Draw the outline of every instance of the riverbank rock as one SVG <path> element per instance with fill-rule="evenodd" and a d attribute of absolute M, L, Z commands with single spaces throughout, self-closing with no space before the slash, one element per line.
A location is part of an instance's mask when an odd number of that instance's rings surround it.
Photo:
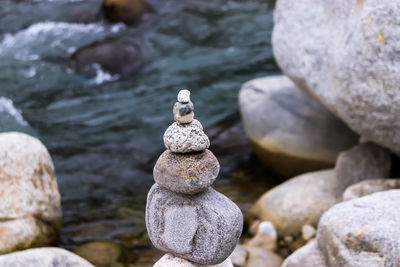
<path fill-rule="evenodd" d="M 394 189 L 400 189 L 400 179 L 372 179 L 370 180 L 366 180 L 353 185 L 349 187 L 344 191 L 343 196 L 343 201 L 347 201 L 353 199 L 358 198 L 377 192 L 389 190 Z"/>
<path fill-rule="evenodd" d="M 351 185 L 367 179 L 384 178 L 388 177 L 390 173 L 391 163 L 391 155 L 389 150 L 369 142 L 360 144 L 344 152 L 340 153 L 335 168 L 336 175 L 341 187 L 344 189 Z"/>
<path fill-rule="evenodd" d="M 98 267 L 105 267 L 109 266 L 113 264 L 118 264 L 119 261 L 122 260 L 124 252 L 122 247 L 115 243 L 108 241 L 94 241 L 79 246 L 74 249 L 73 252 L 78 255 L 87 260 L 93 264 Z"/>
<path fill-rule="evenodd" d="M 82 258 L 64 249 L 51 247 L 46 247 L 44 248 L 40 248 L 24 250 L 25 251 L 16 252 L 0 256 L 0 266 L 5 267 L 13 267 L 17 266 L 30 267 L 62 267 L 66 266 L 71 267 L 94 267 L 94 266 Z"/>
<path fill-rule="evenodd" d="M 93 64 L 97 64 L 101 66 L 101 68 L 113 74 L 117 74 L 123 76 L 128 76 L 140 68 L 144 63 L 144 58 L 140 49 L 133 45 L 125 43 L 119 40 L 106 40 L 89 44 L 78 49 L 72 54 L 70 58 L 74 67 L 80 69 Z"/>
<path fill-rule="evenodd" d="M 127 24 L 135 24 L 139 22 L 142 16 L 145 12 L 147 8 L 146 0 L 103 0 L 102 10 L 105 16 L 109 21 L 114 22 L 123 22 Z"/>
<path fill-rule="evenodd" d="M 0 194 L 2 198 L 0 205 L 0 253 L 6 253 L 31 247 L 45 245 L 55 240 L 61 225 L 61 214 L 60 195 L 58 189 L 53 163 L 47 150 L 43 144 L 37 139 L 22 133 L 10 132 L 10 133 L 0 133 Z"/>
<path fill-rule="evenodd" d="M 257 247 L 247 246 L 246 249 L 248 252 L 248 257 L 247 261 L 244 266 L 245 267 L 280 267 L 283 260 L 280 256 L 264 248 Z"/>
<path fill-rule="evenodd" d="M 194 119 L 191 123 L 183 124 L 175 122 L 169 126 L 164 134 L 163 138 L 166 148 L 173 152 L 178 153 L 186 153 L 200 151 L 207 149 L 210 145 L 209 137 L 203 132 L 203 128 L 201 124 L 198 120 Z"/>
<path fill-rule="evenodd" d="M 186 260 L 181 258 L 175 257 L 174 256 L 170 254 L 166 254 L 158 261 L 157 261 L 153 267 L 233 267 L 231 260 L 228 257 L 226 260 L 219 264 L 213 265 L 200 265 Z"/>
<path fill-rule="evenodd" d="M 283 72 L 287 75 L 302 89 L 309 92 L 354 130 L 366 140 L 372 141 L 400 154 L 400 121 L 397 116 L 400 112 L 400 96 L 399 91 L 400 77 L 398 73 L 400 69 L 400 61 L 395 59 L 400 57 L 398 46 L 400 18 L 396 15 L 400 11 L 400 7 L 397 1 L 386 0 L 356 1 L 331 1 L 309 0 L 304 1 L 284 0 L 279 0 L 276 4 L 272 39 L 274 55 Z"/>
<path fill-rule="evenodd" d="M 263 221 L 269 221 L 275 226 L 279 236 L 294 235 L 300 235 L 303 225 L 308 224 L 316 226 L 321 215 L 332 206 L 341 200 L 343 190 L 339 188 L 334 170 L 323 170 L 304 174 L 293 178 L 273 188 L 260 197 L 249 212 L 249 217 L 252 219 L 256 218 Z"/>
<path fill-rule="evenodd" d="M 173 192 L 163 188 L 156 184 L 149 190 L 146 207 L 146 224 L 150 239 L 156 248 L 179 257 L 201 264 L 207 265 L 218 264 L 222 262 L 230 256 L 236 245 L 242 232 L 243 218 L 240 209 L 231 201 L 226 197 L 213 189 L 209 188 L 195 195 L 187 195 Z"/>
<path fill-rule="evenodd" d="M 320 169 L 328 168 L 333 166 L 339 153 L 358 143 L 358 136 L 350 130 L 347 126 L 334 116 L 324 107 L 311 97 L 296 87 L 292 81 L 284 75 L 261 78 L 249 81 L 242 86 L 239 96 L 239 105 L 247 136 L 252 143 L 255 151 L 260 159 L 278 173 L 288 177 Z"/>
<path fill-rule="evenodd" d="M 159 158 L 154 168 L 153 173 L 154 179 L 156 183 L 165 188 L 172 191 L 187 194 L 194 194 L 204 190 L 213 184 L 218 175 L 220 167 L 217 159 L 210 150 L 205 150 L 200 152 L 183 154 L 181 153 L 174 153 L 168 150 L 166 150 Z"/>
<path fill-rule="evenodd" d="M 266 221 L 259 223 L 257 234 L 250 240 L 246 243 L 246 245 L 256 247 L 261 247 L 271 251 L 274 251 L 277 247 L 277 240 L 278 236 L 276 230 L 274 226 L 271 222 L 267 221 Z"/>
<path fill-rule="evenodd" d="M 315 245 L 310 245 L 305 249 L 301 249 L 293 253 L 285 262 L 283 266 L 287 267 L 294 266 L 316 266 L 320 267 L 329 266 L 333 267 L 352 266 L 400 266 L 400 228 L 398 227 L 400 219 L 399 207 L 400 203 L 400 190 L 388 190 L 390 191 L 379 192 L 359 198 L 337 204 L 325 213 L 320 219 Z M 323 255 L 324 261 L 306 265 L 309 261 L 310 255 Z M 299 265 L 289 264 L 293 262 Z M 303 252 L 308 249 L 307 253 Z"/>

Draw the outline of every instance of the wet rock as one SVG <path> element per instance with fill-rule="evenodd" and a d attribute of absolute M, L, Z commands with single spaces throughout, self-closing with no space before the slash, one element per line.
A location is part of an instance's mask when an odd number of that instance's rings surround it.
<path fill-rule="evenodd" d="M 170 254 L 165 254 L 160 260 L 155 263 L 154 267 L 233 267 L 231 260 L 228 257 L 226 260 L 219 264 L 213 265 L 200 265 L 186 260 L 181 258 L 175 257 L 174 256 Z"/>
<path fill-rule="evenodd" d="M 372 179 L 370 180 L 366 180 L 353 185 L 349 187 L 344 191 L 343 196 L 343 201 L 347 201 L 353 199 L 362 197 L 376 192 L 389 190 L 394 189 L 400 189 L 400 179 Z"/>
<path fill-rule="evenodd" d="M 0 194 L 4 200 L 0 202 L 0 253 L 7 253 L 16 250 L 24 249 L 35 246 L 39 246 L 47 244 L 56 239 L 61 223 L 61 216 L 60 195 L 58 189 L 53 163 L 47 150 L 41 142 L 35 138 L 22 133 L 10 132 L 10 133 L 0 133 Z"/>
<path fill-rule="evenodd" d="M 305 174 L 295 177 L 273 188 L 260 197 L 249 212 L 249 217 L 258 219 L 264 221 L 270 221 L 277 229 L 279 236 L 292 235 L 299 235 L 303 225 L 308 224 L 316 226 L 321 215 L 332 206 L 341 200 L 343 190 L 339 187 L 334 170 L 325 170 Z"/>
<path fill-rule="evenodd" d="M 173 152 L 180 153 L 185 153 L 205 150 L 205 149 L 209 148 L 210 144 L 208 137 L 204 134 L 202 124 L 197 120 L 193 120 L 192 123 L 185 124 L 181 124 L 176 122 L 169 126 L 164 135 L 164 143 L 166 147 Z"/>
<path fill-rule="evenodd" d="M 399 250 L 400 246 L 400 229 L 398 226 L 400 219 L 400 213 L 397 211 L 400 204 L 400 190 L 388 190 L 390 191 L 379 192 L 359 198 L 337 204 L 324 214 L 319 223 L 316 241 L 311 243 L 292 254 L 282 265 L 286 267 L 293 266 L 327 267 L 358 266 L 400 266 Z M 319 259 L 323 258 L 323 260 L 312 262 L 309 255 L 314 255 Z"/>
<path fill-rule="evenodd" d="M 73 267 L 94 267 L 94 266 L 82 258 L 64 249 L 58 248 L 47 247 L 43 248 L 30 249 L 19 252 L 16 252 L 0 256 L 0 266 L 5 267 L 13 267 L 17 266 L 30 267 L 60 267 L 64 266 Z"/>
<path fill-rule="evenodd" d="M 189 194 L 194 194 L 204 190 L 213 184 L 218 175 L 220 167 L 217 159 L 209 149 L 200 152 L 183 154 L 179 153 L 174 153 L 168 150 L 163 153 L 158 160 L 154 168 L 153 173 L 154 178 L 157 184 L 165 188 L 174 192 Z"/>
<path fill-rule="evenodd" d="M 340 184 L 343 189 L 362 180 L 388 177 L 390 173 L 391 163 L 391 157 L 390 152 L 386 149 L 372 143 L 362 143 L 349 150 L 340 153 L 335 168 L 336 175 Z"/>
<path fill-rule="evenodd" d="M 80 69 L 93 64 L 97 64 L 101 66 L 101 68 L 113 74 L 117 74 L 123 76 L 127 76 L 138 70 L 144 63 L 144 58 L 140 49 L 133 45 L 125 43 L 119 40 L 104 40 L 106 41 L 95 42 L 80 48 L 72 54 L 70 58 L 74 67 Z"/>
<path fill-rule="evenodd" d="M 279 0 L 276 5 L 274 16 L 273 45 L 275 57 L 283 72 L 287 75 L 302 89 L 309 92 L 354 130 L 365 139 L 386 147 L 399 154 L 400 150 L 400 121 L 397 116 L 400 112 L 400 104 L 398 87 L 400 80 L 398 73 L 400 69 L 399 60 L 393 60 L 399 57 L 398 40 L 400 36 L 399 25 L 400 19 L 397 15 L 400 9 L 397 1 L 386 0 L 358 1 L 331 1 L 309 0 L 305 1 Z"/>
<path fill-rule="evenodd" d="M 226 197 L 213 189 L 209 188 L 195 195 L 188 195 L 176 193 L 165 189 L 156 184 L 149 190 L 146 207 L 146 224 L 150 239 L 155 247 L 163 251 L 200 264 L 209 265 L 221 263 L 232 253 L 238 241 L 242 231 L 243 219 L 240 209 L 231 201 Z"/>
<path fill-rule="evenodd" d="M 244 267 L 277 267 L 281 266 L 282 261 L 283 261 L 281 257 L 278 255 L 264 248 L 256 247 L 249 247 L 251 246 L 247 247 L 246 248 L 249 254 L 248 259 Z"/>
<path fill-rule="evenodd" d="M 273 76 L 252 80 L 243 85 L 239 95 L 240 109 L 246 132 L 259 158 L 279 174 L 290 177 L 307 172 L 334 166 L 337 156 L 340 152 L 349 148 L 358 143 L 358 136 L 351 131 L 348 127 L 334 116 L 324 107 L 311 97 L 297 88 L 291 80 L 285 76 Z"/>
<path fill-rule="evenodd" d="M 259 247 L 260 247 L 273 251 L 276 249 L 277 245 L 277 234 L 276 230 L 274 226 L 271 222 L 265 221 L 260 223 L 258 229 L 257 233 L 246 245 L 250 246 Z"/>
<path fill-rule="evenodd" d="M 145 12 L 147 8 L 146 0 L 104 0 L 102 8 L 105 16 L 109 21 L 114 22 L 123 22 L 127 24 L 135 24 L 139 22 L 142 16 Z"/>
<path fill-rule="evenodd" d="M 232 263 L 234 267 L 240 267 L 244 266 L 245 262 L 247 261 L 248 253 L 246 249 L 243 246 L 237 245 L 236 246 L 230 257 Z"/>
<path fill-rule="evenodd" d="M 87 260 L 96 266 L 101 267 L 105 267 L 118 262 L 123 259 L 123 248 L 117 244 L 109 241 L 93 241 L 95 242 L 90 242 L 79 246 L 75 248 L 73 252 L 78 255 Z"/>

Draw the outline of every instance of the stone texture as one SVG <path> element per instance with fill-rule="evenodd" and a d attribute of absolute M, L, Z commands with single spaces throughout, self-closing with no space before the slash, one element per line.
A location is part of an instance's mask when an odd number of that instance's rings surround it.
<path fill-rule="evenodd" d="M 74 249 L 73 252 L 78 255 L 87 260 L 93 264 L 98 267 L 107 267 L 113 264 L 117 264 L 122 258 L 124 253 L 123 248 L 119 245 L 115 243 L 108 241 L 93 241 L 79 246 Z"/>
<path fill-rule="evenodd" d="M 24 249 L 34 246 L 43 245 L 51 241 L 55 240 L 61 224 L 61 216 L 60 195 L 58 189 L 54 168 L 51 158 L 47 150 L 42 143 L 38 140 L 25 134 L 19 133 L 12 132 L 0 134 L 0 195 L 2 200 L 0 203 L 0 241 L 0 253 L 7 253 L 17 249 Z"/>
<path fill-rule="evenodd" d="M 199 121 L 194 119 L 192 123 L 186 124 L 182 124 L 175 122 L 168 128 L 164 134 L 164 143 L 167 149 L 177 153 L 185 153 L 205 150 L 210 146 L 210 142 L 208 137 L 204 134 L 202 125 Z"/>
<path fill-rule="evenodd" d="M 252 143 L 256 153 L 261 160 L 279 174 L 290 177 L 307 172 L 327 168 L 333 166 L 339 153 L 353 146 L 358 143 L 358 136 L 354 133 L 342 122 L 334 116 L 324 107 L 311 97 L 296 87 L 292 81 L 285 76 L 273 76 L 252 80 L 243 85 L 239 95 L 239 101 L 241 114 L 247 135 Z"/>
<path fill-rule="evenodd" d="M 231 260 L 228 257 L 226 260 L 219 264 L 213 265 L 202 265 L 191 262 L 181 258 L 175 257 L 173 255 L 169 254 L 165 254 L 161 259 L 157 261 L 153 267 L 233 267 Z"/>
<path fill-rule="evenodd" d="M 169 190 L 180 193 L 190 194 L 194 194 L 204 190 L 213 184 L 218 175 L 220 168 L 217 158 L 213 154 L 212 152 L 207 149 L 206 151 L 183 154 L 170 152 L 172 151 L 167 150 L 160 156 L 154 168 L 153 173 L 154 178 L 157 184 Z"/>
<path fill-rule="evenodd" d="M 150 239 L 155 247 L 161 250 L 179 257 L 201 264 L 207 265 L 218 264 L 225 260 L 233 251 L 238 241 L 241 234 L 243 223 L 243 218 L 240 209 L 231 201 L 226 197 L 213 189 L 209 188 L 195 195 L 187 195 L 177 193 L 164 189 L 155 183 L 148 193 L 146 208 L 146 224 Z"/>
<path fill-rule="evenodd" d="M 372 143 L 362 143 L 349 150 L 340 153 L 335 168 L 336 175 L 340 184 L 343 189 L 351 185 L 366 179 L 384 178 L 389 176 L 391 165 L 391 157 L 390 152 L 386 149 Z"/>
<path fill-rule="evenodd" d="M 276 249 L 277 245 L 277 234 L 276 230 L 274 226 L 271 222 L 267 221 L 264 221 L 259 224 L 258 230 L 256 235 L 250 240 L 245 244 L 249 246 L 260 247 L 273 251 Z"/>
<path fill-rule="evenodd" d="M 372 179 L 370 180 L 366 180 L 353 185 L 349 187 L 344 191 L 343 196 L 343 201 L 347 201 L 353 199 L 362 197 L 376 192 L 389 190 L 392 189 L 400 189 L 400 179 Z"/>
<path fill-rule="evenodd" d="M 177 96 L 177 98 L 178 102 L 183 103 L 189 103 L 190 101 L 190 95 L 191 95 L 190 91 L 186 89 L 181 89 L 183 90 L 180 90 Z"/>
<path fill-rule="evenodd" d="M 248 246 L 246 248 L 249 254 L 247 261 L 244 267 L 280 267 L 283 260 L 280 256 L 266 249 L 258 247 L 254 247 Z"/>
<path fill-rule="evenodd" d="M 285 73 L 301 88 L 309 92 L 317 98 L 328 108 L 365 139 L 386 147 L 400 155 L 400 121 L 397 116 L 400 112 L 400 97 L 399 90 L 400 78 L 398 74 L 400 69 L 400 51 L 398 42 L 400 35 L 400 19 L 397 15 L 400 11 L 399 1 L 385 0 L 332 1 L 312 0 L 299 1 L 291 0 L 278 0 L 274 15 L 274 28 L 272 37 L 273 51 L 278 64 Z"/>
<path fill-rule="evenodd" d="M 339 267 L 390 266 L 400 266 L 400 230 L 399 226 L 400 216 L 399 210 L 400 200 L 400 190 L 388 190 L 390 191 L 379 192 L 359 198 L 337 204 L 324 214 L 319 223 L 316 241 L 297 251 L 290 256 L 282 266 L 288 267 L 292 266 Z M 309 255 L 319 255 L 325 260 L 312 262 Z"/>
<path fill-rule="evenodd" d="M 341 200 L 343 190 L 339 189 L 334 170 L 325 170 L 305 174 L 295 177 L 273 188 L 260 197 L 249 212 L 249 217 L 259 219 L 263 221 L 269 221 L 274 224 L 278 232 L 279 236 L 292 235 L 296 235 L 300 234 L 303 224 L 310 224 L 316 226 L 321 215 L 332 206 Z"/>
<path fill-rule="evenodd" d="M 47 247 L 43 248 L 30 249 L 19 252 L 16 252 L 0 256 L 0 266 L 5 267 L 39 267 L 37 266 L 44 267 L 94 267 L 94 266 L 82 258 L 64 249 L 58 248 Z"/>

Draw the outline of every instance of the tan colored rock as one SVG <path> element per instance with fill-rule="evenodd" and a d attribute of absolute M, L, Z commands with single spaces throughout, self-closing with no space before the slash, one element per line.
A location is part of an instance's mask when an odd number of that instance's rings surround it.
<path fill-rule="evenodd" d="M 230 256 L 231 261 L 234 267 L 243 267 L 247 260 L 248 254 L 247 250 L 242 246 L 238 244 Z"/>
<path fill-rule="evenodd" d="M 24 249 L 34 246 L 43 245 L 55 239 L 60 228 L 61 222 L 61 214 L 60 195 L 58 189 L 53 163 L 47 150 L 43 144 L 38 140 L 32 137 L 21 133 L 12 132 L 0 134 L 0 196 L 2 200 L 0 203 L 0 219 L 3 225 L 3 230 L 0 234 L 0 242 L 3 246 L 1 253 L 6 253 L 18 249 Z M 12 233 L 17 235 L 10 240 L 7 239 Z M 24 231 L 23 228 L 30 229 Z M 10 244 L 8 248 L 6 244 Z"/>
<path fill-rule="evenodd" d="M 353 185 L 349 187 L 344 191 L 343 196 L 343 201 L 346 201 L 365 196 L 376 192 L 389 190 L 394 189 L 400 189 L 400 179 L 373 179 L 369 180 L 366 180 Z"/>
<path fill-rule="evenodd" d="M 105 267 L 109 266 L 114 263 L 118 262 L 123 256 L 123 250 L 121 246 L 115 243 L 108 241 L 94 241 L 79 246 L 72 251 L 78 255 L 87 260 L 93 264 L 98 267 Z"/>
<path fill-rule="evenodd" d="M 260 247 L 273 251 L 276 249 L 277 245 L 277 234 L 276 230 L 274 226 L 271 222 L 265 221 L 259 224 L 257 233 L 246 245 L 250 246 L 259 247 Z"/>
<path fill-rule="evenodd" d="M 280 256 L 264 248 L 247 246 L 246 248 L 249 254 L 248 259 L 244 267 L 280 267 L 283 260 Z"/>

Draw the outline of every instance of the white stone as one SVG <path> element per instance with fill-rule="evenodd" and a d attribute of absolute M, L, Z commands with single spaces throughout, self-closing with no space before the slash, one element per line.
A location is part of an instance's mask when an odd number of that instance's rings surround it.
<path fill-rule="evenodd" d="M 308 224 L 304 225 L 303 224 L 302 231 L 302 238 L 305 240 L 309 240 L 313 237 L 314 237 L 316 233 L 316 229 L 312 226 Z"/>
<path fill-rule="evenodd" d="M 190 100 L 190 94 L 191 94 L 189 90 L 185 89 L 183 89 L 179 91 L 177 98 L 178 102 L 183 103 L 188 103 Z"/>

